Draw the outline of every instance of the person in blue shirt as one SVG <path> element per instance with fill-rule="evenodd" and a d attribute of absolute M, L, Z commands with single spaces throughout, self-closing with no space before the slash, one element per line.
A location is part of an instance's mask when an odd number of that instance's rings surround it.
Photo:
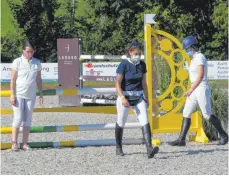
<path fill-rule="evenodd" d="M 122 148 L 122 143 L 123 129 L 127 120 L 129 109 L 132 108 L 137 116 L 142 127 L 143 137 L 145 141 L 146 145 L 148 158 L 152 158 L 159 150 L 158 146 L 152 148 L 150 125 L 149 125 L 147 109 L 148 105 L 148 94 L 146 80 L 146 63 L 140 60 L 142 45 L 138 41 L 134 41 L 127 50 L 128 51 L 127 55 L 127 59 L 123 60 L 119 65 L 116 71 L 117 74 L 116 79 L 116 86 L 117 92 L 119 96 L 118 96 L 116 104 L 117 112 L 117 121 L 115 129 L 116 147 L 116 155 L 124 156 Z"/>

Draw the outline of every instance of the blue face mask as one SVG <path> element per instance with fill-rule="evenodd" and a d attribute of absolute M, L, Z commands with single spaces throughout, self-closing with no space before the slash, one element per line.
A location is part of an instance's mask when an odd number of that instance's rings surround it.
<path fill-rule="evenodd" d="M 187 50 L 186 51 L 187 55 L 192 56 L 193 54 L 193 52 L 189 49 Z"/>
<path fill-rule="evenodd" d="M 132 60 L 136 63 L 140 61 L 140 56 L 138 55 L 134 56 L 133 55 Z"/>

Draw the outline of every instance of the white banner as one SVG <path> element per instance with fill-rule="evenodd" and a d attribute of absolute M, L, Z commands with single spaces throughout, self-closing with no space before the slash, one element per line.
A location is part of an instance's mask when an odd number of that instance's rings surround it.
<path fill-rule="evenodd" d="M 106 62 L 94 63 L 91 62 L 87 63 L 83 63 L 83 75 L 86 76 L 115 76 L 116 74 L 116 70 L 120 62 Z"/>
<path fill-rule="evenodd" d="M 86 76 L 96 76 L 100 78 L 101 77 L 106 77 L 115 76 L 116 74 L 116 70 L 119 63 L 120 62 L 105 62 L 95 63 L 89 62 L 87 63 L 83 63 L 83 75 Z M 227 80 L 228 78 L 228 61 L 208 61 L 208 79 L 211 80 L 219 80 L 217 79 Z"/>
<path fill-rule="evenodd" d="M 220 79 L 224 80 L 228 80 L 228 61 L 208 61 L 208 79 L 212 80 L 216 80 Z"/>
<path fill-rule="evenodd" d="M 87 76 L 108 77 L 113 77 L 116 75 L 116 71 L 117 67 L 119 64 L 119 62 L 105 62 L 95 63 L 90 62 L 86 63 L 83 63 L 83 74 L 86 78 Z M 228 61 L 208 61 L 208 79 L 211 80 L 216 80 L 220 79 L 223 80 L 227 80 L 228 78 Z M 45 82 L 57 82 L 58 80 L 58 67 L 57 63 L 42 63 L 42 80 Z M 6 63 L 8 64 L 1 63 L 1 82 L 8 82 L 10 81 L 11 71 L 11 64 Z"/>
<path fill-rule="evenodd" d="M 41 63 L 42 69 L 42 80 L 45 82 L 57 82 L 58 80 L 58 67 L 57 63 Z M 1 82 L 10 82 L 11 76 L 11 64 L 9 63 L 2 63 L 0 64 L 1 66 Z"/>

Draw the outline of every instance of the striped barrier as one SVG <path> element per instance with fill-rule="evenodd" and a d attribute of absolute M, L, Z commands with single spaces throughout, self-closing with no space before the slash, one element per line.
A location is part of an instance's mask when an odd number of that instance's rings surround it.
<path fill-rule="evenodd" d="M 93 124 L 75 125 L 55 126 L 34 126 L 30 127 L 30 133 L 41 133 L 58 132 L 68 132 L 85 131 L 102 130 L 108 130 L 115 129 L 115 125 L 114 123 L 112 124 Z M 128 123 L 125 125 L 125 129 L 134 129 L 139 128 L 141 127 L 140 123 Z M 1 127 L 0 132 L 2 134 L 11 134 L 12 132 L 12 127 Z M 23 130 L 22 126 L 21 128 L 20 126 L 19 132 L 21 133 Z"/>
<path fill-rule="evenodd" d="M 57 142 L 32 142 L 28 143 L 31 148 L 51 148 L 68 147 L 80 147 L 97 146 L 107 146 L 116 145 L 116 141 L 113 139 L 107 139 L 103 140 L 80 140 L 72 141 L 74 140 L 65 141 L 65 140 Z M 126 145 L 140 144 L 144 144 L 144 142 L 142 138 L 140 139 L 123 139 L 123 144 Z M 12 144 L 10 143 L 1 143 L 1 147 L 0 145 L 1 150 L 10 149 Z M 20 145 L 22 145 L 21 143 Z"/>
<path fill-rule="evenodd" d="M 80 88 L 78 89 L 57 89 L 43 90 L 43 95 L 48 96 L 60 95 L 67 96 L 73 96 L 89 94 L 103 94 L 112 93 L 116 93 L 116 88 L 84 88 L 80 89 Z M 0 96 L 3 97 L 9 97 L 11 93 L 10 92 L 12 91 L 8 90 L 6 91 L 0 91 Z M 37 90 L 36 94 L 39 95 L 39 93 Z"/>

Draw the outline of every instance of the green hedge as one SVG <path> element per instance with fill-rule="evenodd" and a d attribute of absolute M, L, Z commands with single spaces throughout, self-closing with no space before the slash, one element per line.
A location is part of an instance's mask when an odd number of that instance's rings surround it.
<path fill-rule="evenodd" d="M 227 132 L 228 128 L 228 89 L 224 88 L 221 86 L 217 84 L 217 81 L 210 83 L 211 89 L 211 95 L 212 109 L 212 113 L 216 115 L 220 120 L 223 127 Z M 206 134 L 210 140 L 214 140 L 218 139 L 218 135 L 215 129 L 207 120 L 203 119 L 203 123 L 204 129 Z"/>

